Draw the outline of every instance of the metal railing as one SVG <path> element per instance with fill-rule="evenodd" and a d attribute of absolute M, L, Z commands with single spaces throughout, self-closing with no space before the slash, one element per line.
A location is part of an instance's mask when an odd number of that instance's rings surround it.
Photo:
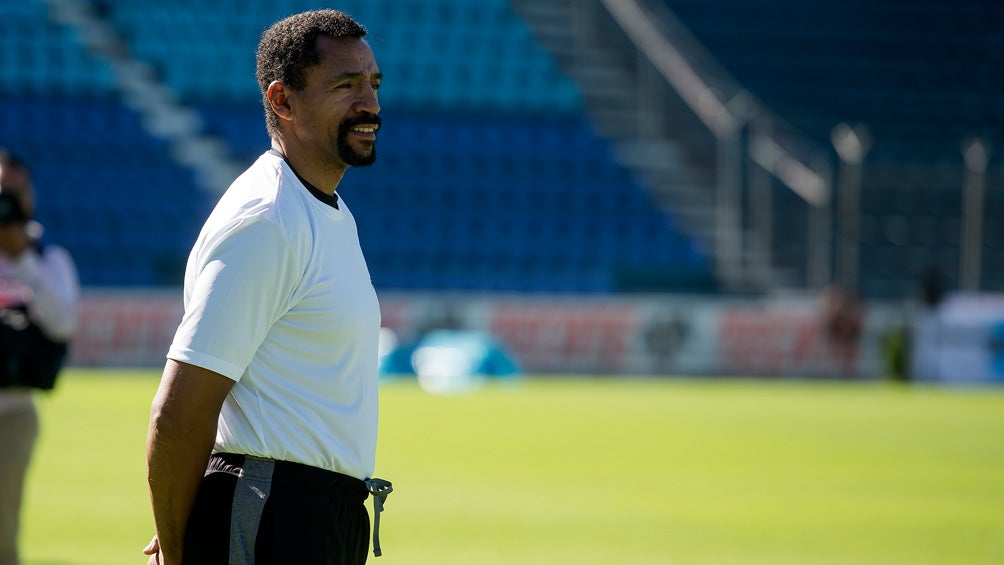
<path fill-rule="evenodd" d="M 831 281 L 832 220 L 830 211 L 833 175 L 826 151 L 801 137 L 720 69 L 699 68 L 697 61 L 711 59 L 706 54 L 694 54 L 696 43 L 668 10 L 635 0 L 599 0 L 603 6 L 636 47 L 700 120 L 716 140 L 715 220 L 716 224 L 715 251 L 717 275 L 725 279 L 744 279 L 764 285 L 771 283 L 771 237 L 773 220 L 769 186 L 761 175 L 766 174 L 799 196 L 810 208 L 807 229 L 808 252 L 805 278 L 809 287 L 820 288 Z M 749 189 L 749 210 L 744 210 L 742 194 L 746 183 Z M 674 30 L 675 38 L 664 32 L 666 28 Z M 743 167 L 747 159 L 757 167 Z M 744 230 L 744 216 L 750 217 Z M 743 257 L 757 258 L 744 263 Z"/>
<path fill-rule="evenodd" d="M 719 66 L 664 4 L 647 0 L 597 0 L 623 31 L 639 54 L 673 90 L 715 138 L 715 251 L 717 275 L 724 279 L 755 281 L 762 289 L 772 285 L 773 184 L 779 184 L 795 194 L 806 204 L 804 281 L 807 288 L 816 290 L 836 281 L 855 287 L 860 281 L 861 215 L 863 164 L 871 144 L 867 127 L 838 124 L 833 128 L 829 148 L 802 135 L 769 110 Z M 981 290 L 984 204 L 990 148 L 984 139 L 966 139 L 961 148 L 965 169 L 961 181 L 962 195 L 959 273 L 959 288 L 972 291 Z M 639 95 L 655 108 L 657 94 Z M 581 13 L 593 2 L 573 2 Z"/>

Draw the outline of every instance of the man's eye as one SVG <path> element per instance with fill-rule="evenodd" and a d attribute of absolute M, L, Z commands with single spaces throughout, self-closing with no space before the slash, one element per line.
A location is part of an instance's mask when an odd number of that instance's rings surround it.
<path fill-rule="evenodd" d="M 381 84 L 382 83 L 372 83 L 371 86 L 374 90 L 378 90 L 380 88 Z"/>

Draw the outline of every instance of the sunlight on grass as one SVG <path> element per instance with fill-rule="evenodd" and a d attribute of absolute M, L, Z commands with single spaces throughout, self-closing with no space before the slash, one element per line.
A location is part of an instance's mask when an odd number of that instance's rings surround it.
<path fill-rule="evenodd" d="M 872 384 L 661 379 L 646 380 L 555 378 L 528 380 L 516 386 L 489 386 L 472 395 L 429 396 L 407 379 L 383 384 L 377 475 L 395 482 L 382 520 L 383 564 L 712 563 L 992 563 L 1004 560 L 1004 398 L 1004 391 L 896 387 Z M 26 565 L 137 563 L 152 532 L 144 480 L 144 442 L 149 404 L 156 386 L 156 372 L 104 372 L 71 370 L 52 397 L 42 398 L 43 434 L 30 479 L 23 540 Z"/>

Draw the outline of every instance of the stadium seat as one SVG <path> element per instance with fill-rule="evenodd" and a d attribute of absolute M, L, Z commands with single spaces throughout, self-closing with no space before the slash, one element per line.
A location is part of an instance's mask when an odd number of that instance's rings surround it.
<path fill-rule="evenodd" d="M 618 290 L 613 272 L 623 263 L 671 271 L 678 262 L 694 263 L 677 250 L 694 248 L 690 239 L 648 201 L 646 191 L 619 168 L 608 145 L 582 117 L 581 95 L 504 0 L 436 0 L 430 1 L 348 0 L 338 5 L 370 26 L 370 39 L 387 79 L 381 93 L 385 127 L 381 134 L 380 166 L 348 174 L 340 190 L 355 213 L 374 283 L 379 287 L 410 290 L 490 290 L 528 292 L 610 292 Z M 79 262 L 84 285 L 176 285 L 195 234 L 216 198 L 197 187 L 192 172 L 174 161 L 168 145 L 145 130 L 140 116 L 121 104 L 110 67 L 87 53 L 73 29 L 50 22 L 45 1 L 6 2 L 0 22 L 0 86 L 10 102 L 0 108 L 0 144 L 14 144 L 35 165 L 41 198 L 39 214 L 51 239 L 66 244 Z M 248 164 L 269 146 L 254 70 L 254 51 L 263 27 L 282 16 L 320 4 L 308 1 L 179 0 L 168 5 L 130 0 L 101 0 L 96 10 L 121 34 L 133 56 L 152 65 L 181 101 L 198 110 L 206 133 L 222 139 L 238 164 Z M 25 85 L 23 92 L 8 85 Z"/>

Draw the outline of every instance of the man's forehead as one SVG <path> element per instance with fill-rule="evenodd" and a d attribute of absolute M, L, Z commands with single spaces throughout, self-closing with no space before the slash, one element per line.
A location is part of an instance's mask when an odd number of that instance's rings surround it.
<path fill-rule="evenodd" d="M 333 38 L 329 36 L 322 35 L 317 38 L 317 47 L 321 57 L 319 65 L 341 72 L 364 73 L 374 73 L 378 72 L 374 55 L 368 43 L 363 38 Z"/>

